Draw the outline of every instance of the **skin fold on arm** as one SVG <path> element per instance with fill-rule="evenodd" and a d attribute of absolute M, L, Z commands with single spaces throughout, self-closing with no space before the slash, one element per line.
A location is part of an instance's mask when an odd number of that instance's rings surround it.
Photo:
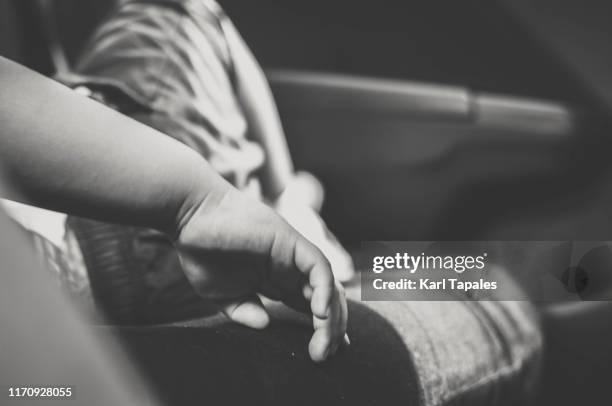
<path fill-rule="evenodd" d="M 9 181 L 16 186 L 26 203 L 105 221 L 156 228 L 173 236 L 186 275 L 200 296 L 215 302 L 230 319 L 254 328 L 264 328 L 270 320 L 257 295 L 263 294 L 300 310 L 313 312 L 314 333 L 309 345 L 310 356 L 316 361 L 322 361 L 335 352 L 344 339 L 347 319 L 346 302 L 342 288 L 335 280 L 325 256 L 267 206 L 242 194 L 219 176 L 200 155 L 176 141 L 95 102 L 76 95 L 68 89 L 0 56 L 0 161 Z"/>

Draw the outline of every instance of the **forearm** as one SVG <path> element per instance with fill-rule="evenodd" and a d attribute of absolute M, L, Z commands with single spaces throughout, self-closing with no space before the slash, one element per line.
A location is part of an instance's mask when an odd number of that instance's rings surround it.
<path fill-rule="evenodd" d="M 266 161 L 261 171 L 261 181 L 265 196 L 271 200 L 277 198 L 284 190 L 294 173 L 294 169 L 289 150 L 274 99 L 264 74 L 254 57 L 232 24 L 228 24 L 226 32 L 227 38 L 231 48 L 238 85 L 238 94 L 249 125 L 249 133 L 264 149 L 266 156 Z"/>
<path fill-rule="evenodd" d="M 69 89 L 0 57 L 0 161 L 8 171 L 9 178 L 30 203 L 52 209 L 113 222 L 147 226 L 171 233 L 175 232 L 177 223 L 194 204 L 194 200 L 203 199 L 207 193 L 229 187 L 198 154 L 174 140 L 95 102 L 74 94 Z"/>

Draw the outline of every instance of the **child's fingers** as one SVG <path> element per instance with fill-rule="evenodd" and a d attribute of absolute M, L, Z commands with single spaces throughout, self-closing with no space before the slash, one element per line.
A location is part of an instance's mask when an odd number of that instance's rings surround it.
<path fill-rule="evenodd" d="M 310 341 L 308 349 L 311 359 L 316 362 L 322 362 L 326 360 L 329 355 L 329 353 L 331 346 L 331 340 L 328 332 L 323 328 L 315 329 L 314 333 Z"/>
<path fill-rule="evenodd" d="M 305 285 L 304 283 L 302 290 L 303 296 L 309 303 L 312 298 L 313 290 L 311 286 L 307 283 Z"/>
<path fill-rule="evenodd" d="M 308 301 L 313 315 L 314 332 L 309 344 L 309 352 L 312 359 L 316 362 L 324 361 L 342 343 L 346 328 L 347 313 L 346 308 L 346 302 L 341 285 L 336 285 L 330 264 L 320 250 L 305 238 L 299 236 L 294 240 L 293 251 L 293 260 L 294 270 L 299 271 L 302 277 L 295 287 L 299 288 L 296 292 L 289 288 L 286 293 L 297 293 L 300 300 Z M 297 297 L 292 298 L 286 296 L 282 301 L 291 305 Z"/>
<path fill-rule="evenodd" d="M 312 359 L 318 363 L 326 359 L 335 352 L 339 345 L 343 342 L 345 334 L 347 321 L 347 309 L 344 294 L 340 289 L 334 289 L 333 299 L 330 308 L 330 312 L 329 317 L 322 319 L 313 314 L 313 325 L 315 330 L 309 345 L 309 351 Z"/>
<path fill-rule="evenodd" d="M 227 317 L 233 321 L 251 328 L 260 329 L 266 328 L 270 320 L 268 314 L 257 295 L 253 294 L 239 299 L 233 299 L 217 301 L 216 302 L 220 307 L 222 311 Z"/>
<path fill-rule="evenodd" d="M 308 275 L 309 284 L 312 288 L 311 307 L 313 314 L 320 318 L 324 318 L 328 317 L 329 309 L 332 299 L 334 290 L 334 279 L 329 262 L 318 249 L 304 238 L 299 238 L 295 245 L 294 258 L 295 265 L 300 272 Z"/>
<path fill-rule="evenodd" d="M 335 354 L 338 348 L 342 345 L 346 346 L 350 345 L 350 341 L 346 333 L 347 326 L 348 320 L 348 310 L 345 293 L 343 286 L 339 283 L 337 283 L 338 293 L 339 291 L 339 297 L 338 304 L 340 308 L 338 312 L 337 331 L 341 332 L 335 337 L 335 338 L 332 350 L 332 354 Z"/>
<path fill-rule="evenodd" d="M 338 305 L 336 324 L 335 327 L 336 334 L 333 341 L 332 354 L 336 352 L 339 346 L 345 343 L 347 338 L 346 332 L 348 319 L 348 309 L 347 305 L 345 292 L 343 287 L 338 281 L 336 284 L 338 295 L 337 305 Z"/>
<path fill-rule="evenodd" d="M 328 318 L 330 315 L 331 307 L 332 307 L 330 298 L 333 296 L 334 291 L 334 287 L 324 286 L 313 287 L 313 291 L 311 301 L 311 310 L 314 315 L 319 318 L 324 319 Z"/>
<path fill-rule="evenodd" d="M 335 315 L 333 311 L 328 318 L 323 319 L 319 318 L 315 315 L 313 315 L 313 323 L 314 331 L 309 344 L 309 353 L 313 361 L 317 362 L 321 362 L 326 360 L 330 354 L 333 346 L 334 326 L 333 327 Z M 334 302 L 331 307 L 336 307 Z"/>

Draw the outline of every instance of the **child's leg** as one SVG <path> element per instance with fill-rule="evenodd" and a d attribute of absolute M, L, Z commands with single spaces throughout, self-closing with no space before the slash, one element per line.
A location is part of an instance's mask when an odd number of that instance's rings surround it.
<path fill-rule="evenodd" d="M 173 404 L 201 402 L 213 404 L 320 405 L 409 405 L 432 406 L 442 405 L 501 406 L 527 405 L 537 390 L 538 374 L 541 358 L 541 334 L 532 308 L 526 302 L 378 302 L 360 303 L 349 301 L 350 318 L 347 330 L 351 340 L 351 346 L 339 350 L 334 357 L 319 367 L 313 365 L 303 345 L 310 328 L 308 318 L 275 305 L 268 308 L 275 320 L 282 320 L 261 331 L 245 329 L 216 318 L 199 320 L 179 327 L 122 329 L 123 337 L 135 354 L 135 358 L 155 380 L 156 388 Z"/>

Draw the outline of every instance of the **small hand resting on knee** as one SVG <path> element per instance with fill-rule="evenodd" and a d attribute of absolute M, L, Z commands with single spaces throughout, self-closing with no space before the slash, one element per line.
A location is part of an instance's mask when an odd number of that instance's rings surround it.
<path fill-rule="evenodd" d="M 320 251 L 270 208 L 233 188 L 195 151 L 172 139 L 93 101 L 80 97 L 70 90 L 19 65 L 0 57 L 0 128 L 0 159 L 10 182 L 18 187 L 19 192 L 3 193 L 2 197 L 45 208 L 109 222 L 154 228 L 173 236 L 187 277 L 202 297 L 216 301 L 230 319 L 253 328 L 264 328 L 268 323 L 268 316 L 257 295 L 262 294 L 281 301 L 294 308 L 312 312 L 315 331 L 308 349 L 313 360 L 322 361 L 343 342 L 347 320 L 347 308 L 342 287 L 336 283 L 328 261 Z"/>
<path fill-rule="evenodd" d="M 179 232 L 176 244 L 184 271 L 197 292 L 203 297 L 219 304 L 220 308 L 231 320 L 253 328 L 265 328 L 269 322 L 269 317 L 257 295 L 262 294 L 272 299 L 279 300 L 300 311 L 311 311 L 313 316 L 314 333 L 309 345 L 309 352 L 313 360 L 322 361 L 335 352 L 345 338 L 347 319 L 347 307 L 342 286 L 334 280 L 330 265 L 322 252 L 295 230 L 270 208 L 229 186 L 221 194 L 209 193 L 191 209 L 186 211 L 186 219 L 179 226 Z"/>

